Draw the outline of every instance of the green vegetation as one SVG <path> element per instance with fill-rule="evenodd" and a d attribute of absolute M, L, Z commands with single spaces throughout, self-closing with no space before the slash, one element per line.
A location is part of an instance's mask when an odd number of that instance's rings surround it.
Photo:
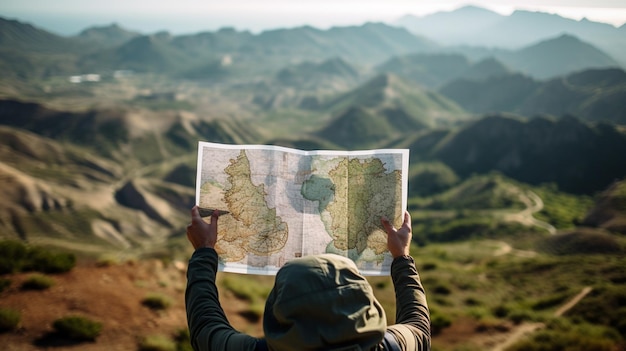
<path fill-rule="evenodd" d="M 177 344 L 176 351 L 193 351 L 193 349 L 191 345 L 189 329 L 185 327 L 176 332 L 174 336 L 174 340 L 175 340 Z"/>
<path fill-rule="evenodd" d="M 0 332 L 4 332 L 13 330 L 17 328 L 21 319 L 21 315 L 18 311 L 11 309 L 4 308 L 0 308 Z"/>
<path fill-rule="evenodd" d="M 52 325 L 54 329 L 60 336 L 79 341 L 94 341 L 98 335 L 99 336 L 102 329 L 102 324 L 82 316 L 67 316 L 55 320 Z"/>
<path fill-rule="evenodd" d="M 140 342 L 138 346 L 138 351 L 178 351 L 177 343 L 168 336 L 160 335 L 151 335 L 143 338 Z"/>
<path fill-rule="evenodd" d="M 166 309 L 170 307 L 172 303 L 172 299 L 168 296 L 161 294 L 151 293 L 142 300 L 142 304 L 154 310 L 162 310 Z"/>
<path fill-rule="evenodd" d="M 590 350 L 599 351 L 612 351 L 617 350 L 623 339 L 613 330 L 605 326 L 601 326 L 585 323 L 575 324 L 563 319 L 556 319 L 550 321 L 546 330 L 539 331 L 531 335 L 527 340 L 521 341 L 508 348 L 507 351 L 569 351 L 586 351 Z"/>
<path fill-rule="evenodd" d="M 546 238 L 540 241 L 536 245 L 538 249 L 551 254 L 558 255 L 587 254 L 617 254 L 626 252 L 626 248 L 615 235 L 612 235 L 605 231 L 594 229 L 582 228 L 572 230 L 568 232 L 554 235 Z"/>
<path fill-rule="evenodd" d="M 409 173 L 409 193 L 413 195 L 422 197 L 437 194 L 447 190 L 459 182 L 459 178 L 450 167 L 447 166 L 442 163 L 437 162 L 435 163 L 419 163 L 411 165 Z"/>
<path fill-rule="evenodd" d="M 621 281 L 621 284 L 605 284 L 594 289 L 589 296 L 576 305 L 567 315 L 572 317 L 581 319 L 590 324 L 610 326 L 620 334 L 622 338 L 626 339 L 626 290 L 624 286 L 626 283 L 622 280 L 626 278 L 626 273 L 613 271 L 608 277 L 613 280 Z"/>
<path fill-rule="evenodd" d="M 544 202 L 544 208 L 539 212 L 535 214 L 536 218 L 547 222 L 560 229 L 567 229 L 572 228 L 581 223 L 587 213 L 593 204 L 593 200 L 590 196 L 584 195 L 576 195 L 560 192 L 554 184 L 537 187 L 533 187 L 532 191 L 536 193 Z"/>
<path fill-rule="evenodd" d="M 526 322 L 544 322 L 554 320 L 554 313 L 588 286 L 593 290 L 560 319 L 570 324 L 566 327 L 551 326 L 551 321 L 546 329 L 533 335 L 533 341 L 522 345 L 544 345 L 543 348 L 527 348 L 534 350 L 565 350 L 563 342 L 590 342 L 588 350 L 593 349 L 593 345 L 610 345 L 614 348 L 622 342 L 626 328 L 626 310 L 622 307 L 626 298 L 626 272 L 622 269 L 626 264 L 626 257 L 620 254 L 546 256 L 541 253 L 526 257 L 526 250 L 519 257 L 514 250 L 505 255 L 498 255 L 505 242 L 478 239 L 448 243 L 430 243 L 423 247 L 412 249 L 412 255 L 430 269 L 417 266 L 428 296 L 434 333 L 442 334 L 450 326 L 460 321 L 466 324 L 468 319 L 476 321 L 477 329 L 503 328 L 510 320 L 514 325 Z M 516 237 L 507 237 L 508 245 L 517 246 Z M 605 334 L 609 336 L 607 344 L 601 336 Z M 515 351 L 525 348 L 516 346 Z"/>
<path fill-rule="evenodd" d="M 34 274 L 30 276 L 22 283 L 21 288 L 23 290 L 45 290 L 49 288 L 54 285 L 54 280 L 47 276 L 40 274 Z"/>
<path fill-rule="evenodd" d="M 247 310 L 240 312 L 243 317 L 252 322 L 255 322 L 259 320 L 263 314 L 266 300 L 272 288 L 272 282 L 266 277 L 256 276 L 258 277 L 252 277 L 236 274 L 227 274 L 221 281 L 221 286 L 238 298 L 249 302 Z"/>
<path fill-rule="evenodd" d="M 29 246 L 18 241 L 10 240 L 0 241 L 0 274 L 30 271 L 38 271 L 44 273 L 62 273 L 70 271 L 76 265 L 76 258 L 74 254 L 66 253 L 57 253 L 41 247 Z"/>
<path fill-rule="evenodd" d="M 477 210 L 512 209 L 519 209 L 523 208 L 523 204 L 520 200 L 520 189 L 510 180 L 498 173 L 492 173 L 487 175 L 474 176 L 467 179 L 458 185 L 443 192 L 421 200 L 417 199 L 412 200 L 411 204 L 417 209 L 432 210 L 449 210 L 453 209 L 466 211 Z M 447 173 L 442 167 L 439 172 Z M 454 178 L 453 174 L 449 174 L 450 177 Z"/>

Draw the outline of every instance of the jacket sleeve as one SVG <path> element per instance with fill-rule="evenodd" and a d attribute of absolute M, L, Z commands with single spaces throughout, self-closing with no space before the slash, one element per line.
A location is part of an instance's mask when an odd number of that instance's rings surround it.
<path fill-rule="evenodd" d="M 194 252 L 189 262 L 187 274 L 187 285 L 185 295 L 186 311 L 192 347 L 197 351 L 221 350 L 228 351 L 254 351 L 258 339 L 251 336 L 238 332 L 230 325 L 218 299 L 218 291 L 215 283 L 218 260 L 216 250 L 209 248 L 200 248 Z"/>
<path fill-rule="evenodd" d="M 427 304 L 425 292 L 420 280 L 414 261 L 410 256 L 404 256 L 394 259 L 391 268 L 391 274 L 396 296 L 396 324 L 387 328 L 393 334 L 400 345 L 402 350 L 431 350 L 430 316 Z"/>

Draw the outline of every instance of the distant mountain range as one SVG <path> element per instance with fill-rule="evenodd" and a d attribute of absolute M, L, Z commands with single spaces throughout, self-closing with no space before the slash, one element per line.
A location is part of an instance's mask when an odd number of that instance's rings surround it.
<path fill-rule="evenodd" d="M 486 113 L 496 111 L 503 111 L 517 113 L 527 116 L 546 114 L 557 116 L 569 114 L 591 121 L 606 121 L 619 124 L 626 124 L 626 115 L 622 112 L 626 110 L 626 72 L 620 69 L 597 69 L 583 71 L 543 82 L 536 80 L 518 73 L 511 73 L 492 76 L 482 79 L 470 79 L 460 78 L 449 83 L 439 90 L 441 94 L 456 102 L 469 111 L 480 113 Z"/>
<path fill-rule="evenodd" d="M 626 134 L 611 124 L 588 125 L 573 117 L 565 117 L 560 119 L 538 118 L 527 120 L 512 116 L 500 115 L 491 115 L 483 118 L 448 136 L 432 150 L 432 156 L 448 165 L 458 174 L 463 177 L 476 173 L 481 173 L 496 170 L 523 182 L 534 184 L 555 183 L 561 190 L 577 193 L 591 193 L 602 189 L 616 180 L 621 179 L 626 172 Z"/>
<path fill-rule="evenodd" d="M 618 28 L 608 24 L 595 22 L 584 19 L 579 21 L 565 18 L 554 14 L 518 10 L 507 16 L 482 8 L 474 6 L 466 6 L 453 11 L 437 13 L 421 17 L 409 15 L 399 19 L 395 24 L 405 27 L 415 34 L 423 36 L 447 46 L 468 46 L 513 49 L 517 49 L 566 34 L 576 37 L 586 42 L 591 43 L 618 60 L 622 65 L 626 64 L 626 25 Z"/>
<path fill-rule="evenodd" d="M 609 40 L 601 34 L 593 37 L 561 32 L 538 36 L 533 41 L 521 40 L 524 45 L 512 50 L 485 41 L 484 46 L 467 46 L 482 44 L 466 41 L 464 46 L 442 46 L 440 40 L 446 44 L 445 38 L 425 39 L 429 33 L 412 34 L 404 28 L 391 26 L 381 23 L 368 23 L 361 26 L 339 27 L 322 30 L 310 27 L 270 30 L 258 34 L 226 28 L 217 31 L 175 36 L 165 32 L 146 35 L 126 30 L 116 25 L 89 28 L 74 37 L 63 37 L 52 34 L 29 24 L 0 18 L 0 65 L 7 73 L 6 78 L 32 78 L 91 73 L 101 74 L 117 70 L 132 70 L 136 72 L 155 72 L 188 79 L 220 80 L 253 75 L 270 75 L 298 64 L 319 63 L 336 57 L 355 66 L 366 68 L 381 64 L 383 69 L 399 70 L 394 66 L 412 64 L 411 60 L 397 57 L 416 54 L 459 54 L 467 57 L 454 62 L 438 62 L 441 68 L 437 74 L 455 75 L 456 70 L 445 71 L 454 65 L 457 70 L 486 59 L 495 58 L 512 70 L 530 75 L 537 79 L 550 78 L 589 68 L 617 67 L 624 61 L 619 54 L 616 59 L 605 53 L 615 54 L 616 49 L 609 50 L 599 44 Z M 414 30 L 418 30 L 409 23 L 429 23 L 434 18 L 456 18 L 467 11 L 494 19 L 499 15 L 474 8 L 465 8 L 453 13 L 420 19 L 406 18 L 399 22 Z M 490 21 L 473 23 L 471 17 L 448 28 L 447 32 L 454 28 L 464 33 L 464 26 L 484 27 Z M 425 75 L 433 72 L 422 73 L 424 82 L 429 80 Z M 426 84 L 438 85 L 441 81 L 431 81 Z M 419 68 L 415 67 L 411 75 L 416 76 Z M 617 38 L 612 43 L 624 46 Z M 510 35 L 512 39 L 527 32 Z M 282 79 L 287 79 L 285 70 Z M 548 17 L 560 21 L 558 17 Z"/>

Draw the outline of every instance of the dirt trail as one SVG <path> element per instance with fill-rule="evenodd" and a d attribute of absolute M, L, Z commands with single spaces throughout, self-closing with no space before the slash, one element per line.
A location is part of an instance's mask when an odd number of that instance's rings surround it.
<path fill-rule="evenodd" d="M 484 343 L 485 346 L 489 346 L 488 350 L 493 351 L 503 351 L 510 346 L 533 333 L 545 327 L 545 324 L 541 323 L 523 323 L 513 328 L 506 333 L 498 335 L 490 336 L 488 342 Z M 555 311 L 554 316 L 556 317 L 560 317 L 572 308 L 584 298 L 588 294 L 593 290 L 588 286 L 582 289 L 581 292 L 568 301 Z"/>
<path fill-rule="evenodd" d="M 526 208 L 519 212 L 505 215 L 503 220 L 517 222 L 529 226 L 536 226 L 546 230 L 551 234 L 555 234 L 557 230 L 555 227 L 548 223 L 537 219 L 533 217 L 533 214 L 542 210 L 544 206 L 542 199 L 532 191 L 526 191 L 519 194 L 520 201 L 526 205 Z"/>

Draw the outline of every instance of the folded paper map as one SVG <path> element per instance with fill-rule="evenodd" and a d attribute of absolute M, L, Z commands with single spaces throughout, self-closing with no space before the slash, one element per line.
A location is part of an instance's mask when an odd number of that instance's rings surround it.
<path fill-rule="evenodd" d="M 275 274 L 279 268 L 291 259 L 313 254 L 334 253 L 351 258 L 365 275 L 384 275 L 389 273 L 391 257 L 387 249 L 387 239 L 380 220 L 383 216 L 390 219 L 397 228 L 401 225 L 407 199 L 408 149 L 388 149 L 357 151 L 306 151 L 276 146 L 246 145 L 230 145 L 199 142 L 196 202 L 201 208 L 220 211 L 216 249 L 220 259 L 220 271 L 257 274 Z"/>

